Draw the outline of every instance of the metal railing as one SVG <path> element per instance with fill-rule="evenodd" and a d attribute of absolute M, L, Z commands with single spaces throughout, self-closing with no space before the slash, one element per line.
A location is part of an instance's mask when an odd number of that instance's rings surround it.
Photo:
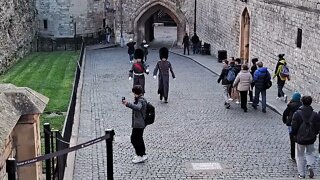
<path fill-rule="evenodd" d="M 37 36 L 31 43 L 31 50 L 32 52 L 53 51 L 64 51 L 79 50 L 83 47 L 81 46 L 84 42 L 85 45 L 91 45 L 101 43 L 106 41 L 106 35 L 104 31 L 97 31 L 99 32 L 76 35 L 73 37 L 58 38 L 52 37 L 47 37 Z"/>

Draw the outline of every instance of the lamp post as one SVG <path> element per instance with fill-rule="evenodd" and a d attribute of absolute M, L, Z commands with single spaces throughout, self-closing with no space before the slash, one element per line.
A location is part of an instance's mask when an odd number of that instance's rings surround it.
<path fill-rule="evenodd" d="M 197 14 L 197 0 L 195 0 L 194 4 L 195 2 L 194 9 L 194 33 L 196 33 L 196 20 L 197 16 L 196 18 Z"/>
<path fill-rule="evenodd" d="M 120 46 L 123 47 L 124 45 L 123 30 L 123 9 L 122 5 L 122 3 L 123 5 L 122 0 L 120 0 Z"/>

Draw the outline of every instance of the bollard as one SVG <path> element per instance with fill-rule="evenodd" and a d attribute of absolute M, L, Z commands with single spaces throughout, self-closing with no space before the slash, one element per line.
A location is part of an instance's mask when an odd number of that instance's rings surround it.
<path fill-rule="evenodd" d="M 114 134 L 115 136 L 114 130 L 109 129 L 105 131 L 105 136 L 108 137 L 108 136 L 111 138 L 107 138 L 106 141 L 107 158 L 107 180 L 111 180 L 115 179 L 113 177 L 113 144 Z"/>
<path fill-rule="evenodd" d="M 44 127 L 44 131 L 45 145 L 45 154 L 49 154 L 50 152 L 50 133 L 51 135 L 50 128 L 50 124 L 48 123 L 46 123 L 42 126 Z M 45 173 L 46 171 L 46 180 L 51 180 L 51 159 L 47 159 L 45 162 L 46 168 Z"/>
<path fill-rule="evenodd" d="M 6 171 L 8 175 L 8 180 L 16 180 L 16 162 L 15 158 L 8 158 L 10 159 L 6 160 Z"/>

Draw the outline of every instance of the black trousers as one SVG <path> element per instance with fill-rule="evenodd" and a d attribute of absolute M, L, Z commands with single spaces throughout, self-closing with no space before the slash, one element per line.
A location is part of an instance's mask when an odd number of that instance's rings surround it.
<path fill-rule="evenodd" d="M 251 90 L 249 90 L 249 97 L 251 102 L 253 102 L 253 93 L 254 83 L 251 83 Z"/>
<path fill-rule="evenodd" d="M 131 142 L 135 150 L 136 154 L 136 155 L 141 156 L 146 155 L 145 150 L 145 146 L 144 142 L 143 137 L 144 128 L 133 128 L 132 131 L 131 138 Z"/>
<path fill-rule="evenodd" d="M 184 49 L 184 56 L 186 53 L 186 49 L 187 51 L 189 56 L 189 45 L 186 46 L 185 44 Z"/>
<path fill-rule="evenodd" d="M 295 145 L 294 136 L 290 134 L 289 133 L 290 139 L 290 143 L 291 157 L 293 159 L 295 159 Z"/>
<path fill-rule="evenodd" d="M 241 108 L 245 110 L 247 110 L 247 99 L 248 91 L 240 91 L 241 104 Z"/>

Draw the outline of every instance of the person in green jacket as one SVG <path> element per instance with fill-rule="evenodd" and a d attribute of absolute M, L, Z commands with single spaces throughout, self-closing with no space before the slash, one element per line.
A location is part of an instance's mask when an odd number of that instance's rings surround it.
<path fill-rule="evenodd" d="M 273 80 L 276 76 L 277 77 L 277 81 L 278 95 L 276 99 L 280 100 L 284 100 L 282 101 L 287 102 L 287 95 L 283 92 L 283 88 L 285 84 L 286 80 L 290 80 L 290 77 L 288 76 L 282 76 L 282 74 L 281 74 L 283 69 L 287 64 L 286 60 L 284 58 L 284 54 L 280 54 L 278 55 L 279 59 L 278 62 L 276 66 L 275 72 L 273 76 Z"/>

